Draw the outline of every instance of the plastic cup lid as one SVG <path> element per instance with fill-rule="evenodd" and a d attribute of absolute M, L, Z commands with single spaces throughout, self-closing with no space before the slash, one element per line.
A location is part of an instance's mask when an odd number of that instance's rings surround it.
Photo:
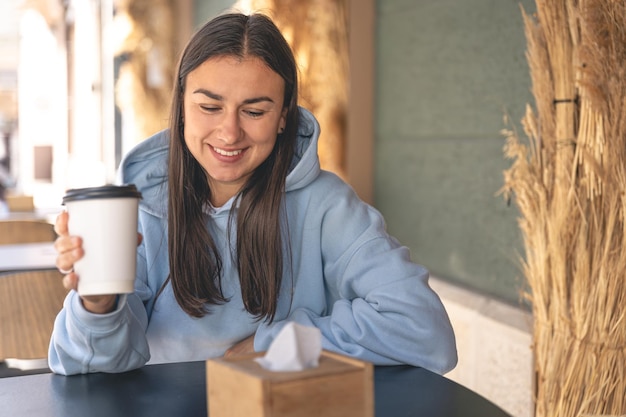
<path fill-rule="evenodd" d="M 136 198 L 141 199 L 142 197 L 141 193 L 139 192 L 134 184 L 128 184 L 126 185 L 108 185 L 96 187 L 82 188 L 72 189 L 68 190 L 63 198 L 63 204 L 75 201 L 93 199 L 118 198 Z"/>

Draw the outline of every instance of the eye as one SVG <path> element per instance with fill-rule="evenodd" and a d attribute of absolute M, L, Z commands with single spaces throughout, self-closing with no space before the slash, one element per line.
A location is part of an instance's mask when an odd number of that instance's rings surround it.
<path fill-rule="evenodd" d="M 204 111 L 209 113 L 213 113 L 219 111 L 220 109 L 220 107 L 211 105 L 200 105 L 199 107 Z"/>
<path fill-rule="evenodd" d="M 250 109 L 242 111 L 245 113 L 245 114 L 253 118 L 258 118 L 264 115 L 265 113 L 264 111 L 256 110 L 248 110 Z"/>

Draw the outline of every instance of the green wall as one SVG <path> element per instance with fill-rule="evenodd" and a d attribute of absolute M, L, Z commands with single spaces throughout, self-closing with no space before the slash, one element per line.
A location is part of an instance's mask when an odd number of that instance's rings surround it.
<path fill-rule="evenodd" d="M 375 148 L 375 204 L 385 216 L 390 232 L 411 249 L 413 259 L 429 268 L 433 275 L 477 290 L 515 304 L 519 303 L 519 294 L 524 285 L 519 259 L 523 252 L 515 207 L 496 194 L 503 184 L 503 172 L 512 163 L 503 157 L 504 136 L 499 132 L 508 125 L 503 120 L 505 113 L 519 130 L 526 103 L 533 103 L 525 54 L 526 46 L 520 4 L 529 12 L 535 11 L 534 1 L 486 0 L 378 0 L 377 4 Z"/>
<path fill-rule="evenodd" d="M 197 29 L 205 23 L 205 22 L 227 10 L 230 9 L 237 0 L 194 0 L 194 25 Z"/>

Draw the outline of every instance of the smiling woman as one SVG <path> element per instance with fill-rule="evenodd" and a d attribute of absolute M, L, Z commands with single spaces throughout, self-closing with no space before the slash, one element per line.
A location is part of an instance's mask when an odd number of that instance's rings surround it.
<path fill-rule="evenodd" d="M 150 363 L 199 360 L 266 350 L 285 325 L 293 322 L 320 329 L 323 348 L 381 365 L 410 364 L 442 373 L 451 369 L 457 361 L 454 335 L 442 302 L 428 284 L 428 270 L 410 261 L 409 250 L 387 233 L 381 214 L 358 198 L 353 189 L 336 175 L 321 169 L 316 147 L 321 129 L 312 113 L 298 105 L 297 67 L 290 46 L 272 21 L 265 15 L 223 14 L 206 23 L 191 39 L 181 57 L 173 91 L 170 126 L 139 144 L 121 162 L 120 181 L 135 184 L 142 195 L 139 216 L 139 230 L 143 237 L 138 251 L 134 294 L 106 295 L 94 299 L 71 292 L 56 323 L 50 349 L 50 368 L 59 373 L 121 372 Z M 83 255 L 80 237 L 67 234 L 68 214 L 56 220 L 58 266 L 68 271 Z M 73 290 L 81 278 L 71 271 L 63 281 Z"/>

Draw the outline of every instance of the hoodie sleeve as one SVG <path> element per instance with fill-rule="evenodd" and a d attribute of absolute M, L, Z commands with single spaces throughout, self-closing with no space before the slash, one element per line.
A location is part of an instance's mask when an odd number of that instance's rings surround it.
<path fill-rule="evenodd" d="M 77 293 L 73 291 L 67 295 L 62 311 L 56 319 L 49 351 L 49 365 L 52 371 L 59 374 L 67 375 L 97 372 L 123 372 L 143 366 L 150 359 L 149 350 L 145 335 L 147 320 L 146 310 L 138 296 L 134 294 L 120 296 L 117 309 L 109 314 L 99 315 L 90 313 L 84 309 Z"/>
<path fill-rule="evenodd" d="M 428 270 L 411 261 L 409 250 L 387 234 L 382 216 L 375 209 L 361 201 L 351 190 L 344 193 L 345 187 L 334 186 L 322 203 L 324 212 L 320 220 L 320 236 L 324 288 L 328 305 L 323 313 L 296 306 L 286 321 L 263 324 L 257 332 L 255 343 L 257 350 L 266 349 L 285 323 L 289 320 L 321 329 L 323 348 L 381 365 L 408 364 L 425 368 L 438 373 L 446 373 L 457 364 L 456 344 L 453 330 L 441 300 L 428 284 Z"/>

